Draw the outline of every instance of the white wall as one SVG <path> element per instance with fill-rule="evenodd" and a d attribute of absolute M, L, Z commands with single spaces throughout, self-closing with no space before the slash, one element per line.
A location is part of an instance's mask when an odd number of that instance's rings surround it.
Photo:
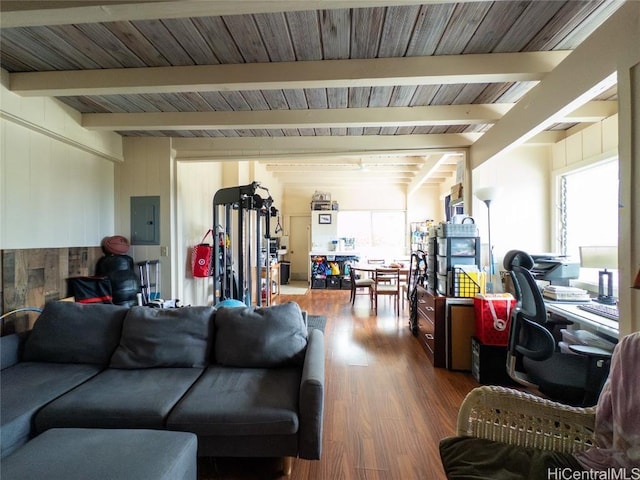
<path fill-rule="evenodd" d="M 114 162 L 122 159 L 120 138 L 117 134 L 88 132 L 79 125 L 79 114 L 55 100 L 43 98 L 21 98 L 6 89 L 6 72 L 2 71 L 2 85 L 0 89 L 0 205 L 0 248 L 7 249 L 74 247 L 79 246 L 98 246 L 104 237 L 114 234 Z"/>
<path fill-rule="evenodd" d="M 213 297 L 213 281 L 208 278 L 195 278 L 191 276 L 190 259 L 190 251 L 194 245 L 201 243 L 203 236 L 208 229 L 212 228 L 213 207 L 213 196 L 222 186 L 222 164 L 217 162 L 179 162 L 177 166 L 177 223 L 176 227 L 177 239 L 177 260 L 176 264 L 177 290 L 176 294 L 185 305 L 204 305 L 211 304 Z M 213 240 L 210 235 L 205 242 L 211 244 Z"/>
<path fill-rule="evenodd" d="M 176 260 L 176 245 L 174 237 L 173 222 L 175 215 L 175 200 L 174 189 L 175 163 L 171 154 L 171 138 L 140 138 L 128 137 L 123 140 L 125 161 L 117 165 L 115 171 L 116 233 L 131 239 L 131 225 L 130 204 L 132 196 L 160 196 L 160 245 L 148 246 L 132 246 L 129 253 L 136 263 L 148 260 L 159 260 L 161 271 L 161 298 L 167 299 L 175 298 L 176 284 L 176 277 L 172 275 L 173 264 Z"/>
<path fill-rule="evenodd" d="M 206 162 L 182 161 L 177 163 L 175 231 L 176 235 L 175 248 L 176 255 L 175 268 L 176 286 L 175 295 L 186 305 L 204 305 L 211 304 L 213 297 L 213 280 L 206 278 L 195 278 L 191 276 L 190 261 L 190 251 L 194 245 L 200 243 L 205 232 L 212 227 L 213 217 L 213 198 L 218 189 L 242 185 L 246 185 L 256 181 L 269 190 L 277 209 L 281 209 L 282 188 L 272 175 L 265 167 L 254 162 Z M 271 217 L 271 231 L 275 229 L 276 219 Z M 263 197 L 268 196 L 265 191 L 259 189 L 258 193 Z M 212 238 L 208 237 L 205 243 L 212 243 Z"/>
<path fill-rule="evenodd" d="M 333 241 L 337 240 L 338 236 L 338 211 L 311 211 L 311 251 L 318 252 L 325 252 L 330 250 L 330 246 Z M 319 221 L 319 215 L 328 215 L 331 220 L 329 224 L 321 224 Z"/>
<path fill-rule="evenodd" d="M 533 253 L 548 252 L 551 247 L 549 223 L 550 199 L 550 181 L 551 151 L 550 147 L 525 146 L 516 148 L 508 153 L 490 160 L 473 170 L 472 179 L 473 190 L 485 187 L 500 187 L 500 194 L 491 204 L 491 242 L 494 247 L 494 259 L 499 269 L 502 269 L 502 259 L 505 253 L 512 249 L 518 249 Z M 471 213 L 477 223 L 484 253 L 488 242 L 488 214 L 486 205 L 473 196 Z"/>
<path fill-rule="evenodd" d="M 405 187 L 397 186 L 386 188 L 382 191 L 355 185 L 348 187 L 331 189 L 331 191 L 323 192 L 331 194 L 331 200 L 338 202 L 339 210 L 407 211 L 407 240 L 408 238 L 408 223 L 414 221 L 423 221 L 430 218 L 439 221 L 444 220 L 444 208 L 440 194 L 440 190 L 436 187 L 422 187 L 407 198 Z M 311 187 L 304 189 L 289 189 L 284 192 L 283 200 L 285 219 L 284 231 L 288 234 L 289 217 L 293 215 L 311 215 L 310 204 L 316 188 Z"/>
<path fill-rule="evenodd" d="M 419 189 L 410 196 L 407 201 L 407 222 L 421 222 L 427 220 L 433 220 L 436 222 L 444 221 L 445 213 L 443 200 L 440 196 L 440 189 L 437 187 L 424 187 Z"/>
<path fill-rule="evenodd" d="M 618 79 L 619 111 L 620 123 L 618 138 L 620 178 L 619 250 L 619 280 L 622 285 L 631 285 L 640 269 L 640 191 L 638 187 L 640 183 L 640 49 L 635 48 L 628 59 L 619 62 Z M 620 291 L 619 297 L 620 319 L 620 333 L 625 334 L 640 330 L 640 289 L 625 288 Z"/>

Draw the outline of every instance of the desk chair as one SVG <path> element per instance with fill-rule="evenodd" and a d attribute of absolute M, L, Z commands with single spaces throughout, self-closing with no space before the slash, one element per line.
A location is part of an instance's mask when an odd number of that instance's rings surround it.
<path fill-rule="evenodd" d="M 379 296 L 391 296 L 395 297 L 394 301 L 395 313 L 399 316 L 401 290 L 399 269 L 395 268 L 377 268 L 375 274 L 375 293 L 375 310 L 376 316 L 378 311 Z"/>
<path fill-rule="evenodd" d="M 374 300 L 373 295 L 374 294 L 375 280 L 371 278 L 357 278 L 354 268 L 350 268 L 349 271 L 351 287 L 351 292 L 350 301 L 352 305 L 354 305 L 356 296 L 360 289 L 366 288 L 369 296 L 370 301 L 370 305 L 372 305 Z"/>
<path fill-rule="evenodd" d="M 578 355 L 559 352 L 548 321 L 546 309 L 541 292 L 530 270 L 534 264 L 533 260 L 527 253 L 517 250 L 511 250 L 505 255 L 504 266 L 511 278 L 517 303 L 511 317 L 511 324 L 508 343 L 507 362 L 507 373 L 515 381 L 554 400 L 571 405 L 582 406 L 594 405 L 608 374 L 611 353 L 601 349 L 582 349 Z"/>

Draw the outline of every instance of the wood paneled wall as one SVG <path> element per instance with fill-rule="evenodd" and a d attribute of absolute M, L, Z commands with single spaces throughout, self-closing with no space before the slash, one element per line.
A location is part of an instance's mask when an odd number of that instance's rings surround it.
<path fill-rule="evenodd" d="M 1 271 L 0 280 L 0 304 L 3 313 L 22 307 L 43 307 L 46 302 L 67 297 L 68 293 L 67 281 L 68 277 L 94 275 L 97 261 L 103 254 L 101 247 L 74 247 L 68 248 L 8 249 L 0 252 Z M 29 329 L 34 316 L 27 314 L 16 314 L 6 319 L 2 329 L 2 334 Z"/>

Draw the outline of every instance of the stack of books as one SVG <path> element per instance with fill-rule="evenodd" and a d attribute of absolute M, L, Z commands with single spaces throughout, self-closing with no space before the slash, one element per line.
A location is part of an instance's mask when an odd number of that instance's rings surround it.
<path fill-rule="evenodd" d="M 587 302 L 591 300 L 587 290 L 574 287 L 552 285 L 548 285 L 543 288 L 543 297 L 555 301 L 578 302 L 584 301 Z"/>

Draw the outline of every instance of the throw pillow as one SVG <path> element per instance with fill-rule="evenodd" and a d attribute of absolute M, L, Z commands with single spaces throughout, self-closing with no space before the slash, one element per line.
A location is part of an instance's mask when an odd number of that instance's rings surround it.
<path fill-rule="evenodd" d="M 197 306 L 172 309 L 161 309 L 137 306 L 131 308 L 124 321 L 122 336 L 118 347 L 111 359 L 110 367 L 125 369 L 164 367 L 205 367 L 209 358 L 213 331 L 212 317 L 215 309 L 211 307 Z"/>
<path fill-rule="evenodd" d="M 36 361 L 62 363 L 81 363 L 107 365 L 111 356 L 118 345 L 122 329 L 123 321 L 128 308 L 110 304 L 85 304 L 63 301 L 54 301 L 46 304 L 25 343 L 23 361 Z"/>
<path fill-rule="evenodd" d="M 303 365 L 307 340 L 307 328 L 299 305 L 295 301 L 282 304 L 267 307 L 221 308 L 217 310 L 215 318 L 216 333 L 215 338 L 215 361 L 221 365 L 247 368 L 266 368 Z"/>

